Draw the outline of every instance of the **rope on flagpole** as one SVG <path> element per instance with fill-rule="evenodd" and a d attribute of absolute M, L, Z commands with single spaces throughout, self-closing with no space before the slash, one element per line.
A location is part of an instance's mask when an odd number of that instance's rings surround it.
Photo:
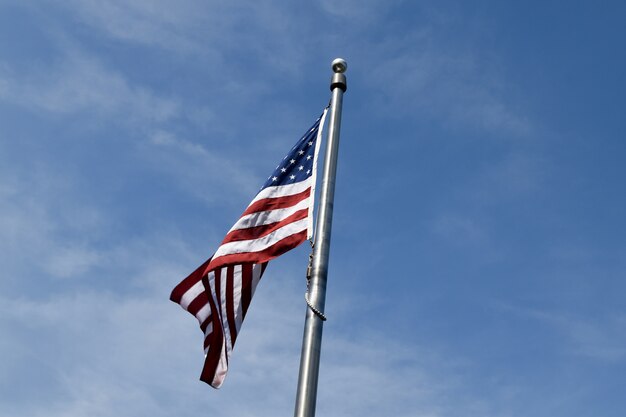
<path fill-rule="evenodd" d="M 304 296 L 307 305 L 315 315 L 316 315 L 323 321 L 327 321 L 327 317 L 311 303 L 308 297 L 309 293 L 310 283 L 312 270 L 313 254 L 312 252 L 309 256 L 309 262 L 307 268 L 306 278 L 307 282 L 307 290 Z M 313 241 L 310 241 L 312 250 L 313 250 L 314 245 Z"/>
<path fill-rule="evenodd" d="M 308 299 L 308 294 L 309 293 L 305 294 L 305 300 L 306 302 L 308 307 L 323 321 L 327 321 L 327 317 L 321 312 L 312 305 Z"/>

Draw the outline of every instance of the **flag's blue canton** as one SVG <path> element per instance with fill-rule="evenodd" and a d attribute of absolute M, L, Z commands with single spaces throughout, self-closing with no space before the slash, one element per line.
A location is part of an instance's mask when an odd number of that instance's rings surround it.
<path fill-rule="evenodd" d="M 320 118 L 312 126 L 283 159 L 272 174 L 265 183 L 261 189 L 272 186 L 285 185 L 303 181 L 312 175 L 316 142 L 319 128 Z"/>

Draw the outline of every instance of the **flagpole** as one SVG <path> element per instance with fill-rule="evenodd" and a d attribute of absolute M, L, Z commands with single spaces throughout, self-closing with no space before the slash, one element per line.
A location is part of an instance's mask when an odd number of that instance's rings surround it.
<path fill-rule="evenodd" d="M 323 324 L 328 266 L 337 162 L 343 95 L 347 88 L 345 72 L 347 68 L 346 60 L 337 57 L 332 63 L 333 74 L 330 87 L 332 92 L 324 168 L 323 172 L 318 210 L 308 295 L 308 305 L 305 322 L 298 384 L 294 417 L 314 417 L 315 411 Z"/>

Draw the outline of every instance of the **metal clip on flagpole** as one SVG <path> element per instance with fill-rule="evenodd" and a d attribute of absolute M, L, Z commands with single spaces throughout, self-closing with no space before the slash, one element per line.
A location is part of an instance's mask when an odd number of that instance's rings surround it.
<path fill-rule="evenodd" d="M 337 161 L 343 94 L 347 88 L 345 72 L 347 68 L 347 64 L 345 60 L 338 58 L 332 62 L 333 75 L 330 86 L 332 93 L 325 159 L 317 217 L 317 227 L 313 252 L 313 260 L 311 266 L 311 275 L 307 300 L 308 305 L 305 322 L 298 384 L 294 417 L 314 417 L 315 411 L 322 335 L 328 265 Z"/>

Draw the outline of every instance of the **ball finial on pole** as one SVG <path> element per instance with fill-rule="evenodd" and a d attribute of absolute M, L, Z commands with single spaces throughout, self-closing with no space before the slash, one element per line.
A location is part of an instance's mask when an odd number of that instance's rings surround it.
<path fill-rule="evenodd" d="M 347 61 L 341 58 L 337 58 L 332 61 L 331 67 L 334 73 L 331 79 L 331 83 L 330 87 L 331 91 L 336 88 L 340 88 L 344 92 L 346 91 L 347 87 L 346 77 L 344 73 L 347 69 Z"/>
<path fill-rule="evenodd" d="M 347 69 L 347 62 L 342 58 L 337 58 L 335 59 L 334 59 L 331 65 L 332 70 L 336 73 L 344 73 Z"/>

